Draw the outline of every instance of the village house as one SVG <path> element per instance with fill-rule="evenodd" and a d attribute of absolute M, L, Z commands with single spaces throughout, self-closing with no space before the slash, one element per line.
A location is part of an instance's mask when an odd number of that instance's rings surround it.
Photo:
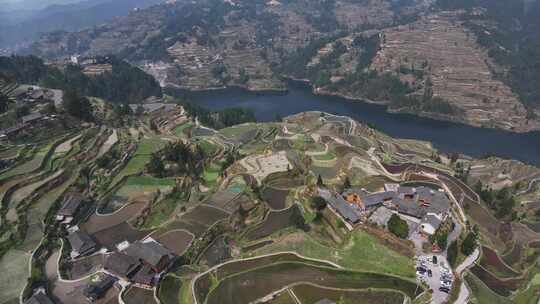
<path fill-rule="evenodd" d="M 138 109 L 140 108 L 142 109 L 142 113 L 148 114 L 152 114 L 162 110 L 166 112 L 168 112 L 174 110 L 177 106 L 176 104 L 156 103 L 146 103 L 142 104 L 129 104 L 129 106 L 134 113 L 136 113 L 141 110 Z"/>
<path fill-rule="evenodd" d="M 104 270 L 117 277 L 125 281 L 130 281 L 141 266 L 141 262 L 137 258 L 124 254 L 120 252 L 115 252 L 107 256 L 104 265 Z"/>
<path fill-rule="evenodd" d="M 348 203 L 341 195 L 332 193 L 328 190 L 324 189 L 319 189 L 319 194 L 327 203 L 330 208 L 336 212 L 341 216 L 348 222 L 352 224 L 357 224 L 360 220 L 362 211 L 357 205 Z"/>
<path fill-rule="evenodd" d="M 65 224 L 70 224 L 80 211 L 82 202 L 83 202 L 83 196 L 77 193 L 71 193 L 66 195 L 61 207 L 57 212 L 56 217 L 56 221 L 61 221 Z"/>
<path fill-rule="evenodd" d="M 109 275 L 104 275 L 97 283 L 93 283 L 89 285 L 83 290 L 83 294 L 89 302 L 93 303 L 104 296 L 107 292 L 114 284 L 117 280 L 115 278 Z"/>
<path fill-rule="evenodd" d="M 44 118 L 44 115 L 43 115 L 39 113 L 33 113 L 22 117 L 21 120 L 22 124 L 27 125 L 27 124 L 31 124 L 39 121 Z"/>
<path fill-rule="evenodd" d="M 34 295 L 24 302 L 24 304 L 54 304 L 54 303 L 43 291 L 39 291 L 34 294 Z"/>
<path fill-rule="evenodd" d="M 152 288 L 157 282 L 161 273 L 169 268 L 176 256 L 170 251 L 152 238 L 147 238 L 146 240 L 120 246 L 118 251 L 107 256 L 104 266 L 104 270 L 108 273 L 115 276 L 121 280 L 121 284 L 125 285 L 131 283 L 144 288 Z"/>
<path fill-rule="evenodd" d="M 91 236 L 79 230 L 68 235 L 68 240 L 71 246 L 72 251 L 71 252 L 71 258 L 75 258 L 91 254 L 98 250 L 98 246 Z"/>
<path fill-rule="evenodd" d="M 173 260 L 174 254 L 156 241 L 150 238 L 143 241 L 139 241 L 132 244 L 124 250 L 125 254 L 139 259 L 141 261 L 146 265 L 148 265 L 151 269 L 157 273 L 159 273 L 167 269 L 170 264 Z"/>

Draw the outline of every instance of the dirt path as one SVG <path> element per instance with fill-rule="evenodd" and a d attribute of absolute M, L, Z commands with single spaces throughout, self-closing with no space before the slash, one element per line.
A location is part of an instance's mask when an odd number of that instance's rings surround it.
<path fill-rule="evenodd" d="M 73 145 L 74 142 L 82 137 L 82 134 L 79 134 L 79 135 L 72 138 L 68 140 L 57 146 L 57 147 L 54 152 L 54 154 L 60 154 L 69 152 L 72 149 Z"/>
<path fill-rule="evenodd" d="M 101 147 L 98 153 L 97 159 L 98 158 L 102 156 L 110 150 L 112 146 L 114 146 L 118 141 L 118 134 L 116 129 L 114 129 L 112 134 L 110 135 L 106 141 Z"/>

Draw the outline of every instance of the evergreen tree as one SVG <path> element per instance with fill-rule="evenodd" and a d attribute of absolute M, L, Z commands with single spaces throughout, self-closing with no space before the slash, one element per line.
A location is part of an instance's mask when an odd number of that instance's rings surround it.
<path fill-rule="evenodd" d="M 153 153 L 150 162 L 148 163 L 147 168 L 148 172 L 157 176 L 158 177 L 163 177 L 165 169 L 162 161 L 161 158 L 158 153 Z"/>
<path fill-rule="evenodd" d="M 93 120 L 92 109 L 91 105 L 89 101 L 86 97 L 81 97 L 77 91 L 73 90 L 67 90 L 64 95 L 63 102 L 63 106 L 67 113 L 73 116 L 85 121 L 89 121 Z"/>
<path fill-rule="evenodd" d="M 345 179 L 343 186 L 344 191 L 345 190 L 351 188 L 351 185 L 349 177 L 347 176 Z"/>
<path fill-rule="evenodd" d="M 320 174 L 318 176 L 317 182 L 317 186 L 322 187 L 324 186 L 324 183 L 322 178 Z"/>
<path fill-rule="evenodd" d="M 476 241 L 477 237 L 475 233 L 473 232 L 469 232 L 469 233 L 464 240 L 461 246 L 461 251 L 464 255 L 468 256 L 473 253 L 476 247 Z"/>
<path fill-rule="evenodd" d="M 447 252 L 447 258 L 450 265 L 453 269 L 456 265 L 458 252 L 458 244 L 457 240 L 454 240 L 449 246 Z"/>
<path fill-rule="evenodd" d="M 0 114 L 6 112 L 8 108 L 8 100 L 9 102 L 8 96 L 0 92 Z"/>

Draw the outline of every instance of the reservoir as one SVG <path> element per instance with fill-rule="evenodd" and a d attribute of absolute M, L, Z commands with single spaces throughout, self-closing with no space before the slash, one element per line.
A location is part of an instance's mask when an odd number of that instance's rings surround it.
<path fill-rule="evenodd" d="M 391 114 L 386 112 L 384 106 L 370 104 L 358 101 L 352 101 L 341 97 L 318 95 L 313 94 L 310 87 L 306 84 L 297 82 L 290 82 L 288 92 L 283 94 L 267 94 L 255 93 L 237 88 L 231 88 L 219 90 L 196 92 L 177 91 L 174 95 L 186 97 L 194 103 L 212 110 L 217 110 L 230 107 L 240 107 L 249 108 L 253 110 L 258 121 L 275 121 L 278 116 L 283 117 L 305 111 L 322 111 L 338 115 L 348 116 L 362 123 L 369 123 L 373 125 L 379 130 L 393 137 L 431 141 L 437 149 L 446 152 L 457 152 L 475 157 L 496 156 L 515 159 L 535 165 L 540 165 L 540 132 L 514 133 L 500 130 L 474 127 L 452 122 L 448 122 L 414 116 L 409 114 Z"/>

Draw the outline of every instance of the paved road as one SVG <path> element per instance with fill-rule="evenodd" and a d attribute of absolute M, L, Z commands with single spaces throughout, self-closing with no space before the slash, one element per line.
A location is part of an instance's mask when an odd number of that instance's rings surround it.
<path fill-rule="evenodd" d="M 476 248 L 474 252 L 463 261 L 456 269 L 456 273 L 459 275 L 461 275 L 463 271 L 473 264 L 478 258 L 480 254 L 480 252 L 479 248 Z"/>

